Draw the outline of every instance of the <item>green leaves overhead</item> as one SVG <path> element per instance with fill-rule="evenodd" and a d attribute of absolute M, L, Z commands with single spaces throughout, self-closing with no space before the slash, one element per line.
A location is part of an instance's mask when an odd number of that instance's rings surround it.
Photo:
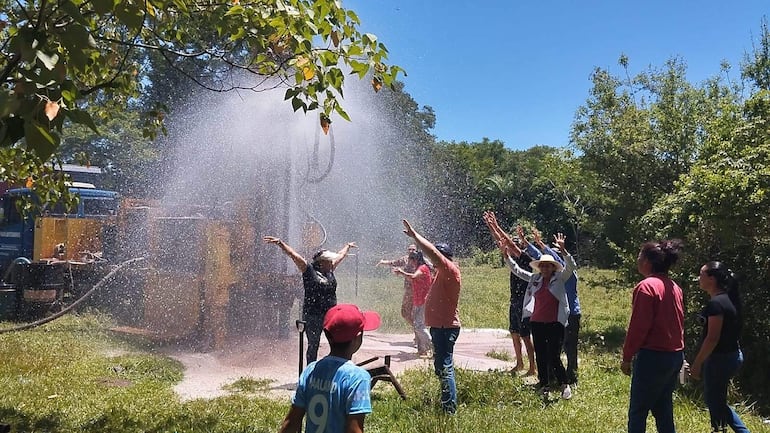
<path fill-rule="evenodd" d="M 263 90 L 276 87 L 287 87 L 285 95 L 295 111 L 319 110 L 328 118 L 335 115 L 349 119 L 340 101 L 347 71 L 363 77 L 369 74 L 381 85 L 392 86 L 403 69 L 385 64 L 388 52 L 375 35 L 360 32 L 357 14 L 343 8 L 341 2 L 332 0 L 270 0 L 207 2 L 176 0 L 124 1 L 109 0 L 65 0 L 58 2 L 23 2 L 1 1 L 0 51 L 0 146 L 22 146 L 44 161 L 57 151 L 63 129 L 72 123 L 85 125 L 94 131 L 113 111 L 124 109 L 129 102 L 139 97 L 146 82 L 147 55 L 155 53 L 196 84 L 218 91 L 240 89 Z M 244 83 L 232 83 L 233 70 L 248 72 L 254 78 Z M 161 120 L 145 123 L 151 128 L 162 128 L 162 115 L 150 117 Z M 154 136 L 155 131 L 146 131 L 145 136 Z"/>

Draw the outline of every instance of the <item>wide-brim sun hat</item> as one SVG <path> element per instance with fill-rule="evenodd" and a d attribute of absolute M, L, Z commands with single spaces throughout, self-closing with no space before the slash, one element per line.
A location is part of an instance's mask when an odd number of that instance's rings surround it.
<path fill-rule="evenodd" d="M 543 254 L 539 260 L 534 260 L 529 263 L 535 273 L 540 273 L 539 267 L 541 263 L 550 263 L 556 266 L 556 272 L 561 272 L 564 268 L 562 264 L 559 262 L 552 256 L 548 254 Z"/>

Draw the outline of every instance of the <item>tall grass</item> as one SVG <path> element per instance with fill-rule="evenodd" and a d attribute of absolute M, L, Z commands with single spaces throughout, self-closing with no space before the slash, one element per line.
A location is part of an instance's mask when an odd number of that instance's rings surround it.
<path fill-rule="evenodd" d="M 168 358 L 153 353 L 152 347 L 136 341 L 124 341 L 108 332 L 109 320 L 101 315 L 88 314 L 80 316 L 67 316 L 41 328 L 18 333 L 0 334 L 0 423 L 12 424 L 14 432 L 231 432 L 236 433 L 275 432 L 290 402 L 267 398 L 260 378 L 242 378 L 229 386 L 232 395 L 209 400 L 180 401 L 171 388 L 182 377 L 182 365 Z M 502 371 L 478 372 L 460 369 L 457 373 L 460 407 L 456 416 L 445 416 L 438 410 L 439 383 L 429 369 L 409 370 L 399 376 L 409 398 L 402 401 L 391 386 L 377 385 L 373 392 L 374 413 L 366 418 L 366 432 L 506 432 L 625 432 L 629 379 L 619 372 L 619 353 L 630 307 L 630 286 L 617 280 L 611 271 L 581 269 L 580 294 L 583 313 L 581 340 L 580 384 L 572 401 L 562 401 L 555 395 L 545 400 L 532 390 L 521 377 Z M 506 328 L 508 309 L 508 275 L 506 269 L 463 265 L 463 289 L 460 308 L 463 327 Z M 340 278 L 340 301 L 377 309 L 383 317 L 385 330 L 408 332 L 399 314 L 402 290 L 401 280 L 385 273 L 360 279 L 357 296 L 348 274 Z M 678 432 L 709 432 L 708 418 L 697 387 L 686 387 L 676 392 L 675 413 Z M 752 432 L 770 431 L 759 417 L 746 413 L 746 406 L 737 407 Z M 654 422 L 650 418 L 648 431 L 654 431 Z"/>

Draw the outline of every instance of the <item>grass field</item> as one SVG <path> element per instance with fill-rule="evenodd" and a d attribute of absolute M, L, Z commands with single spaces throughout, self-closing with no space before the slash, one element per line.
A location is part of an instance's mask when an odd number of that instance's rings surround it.
<path fill-rule="evenodd" d="M 171 388 L 183 376 L 182 366 L 174 360 L 153 354 L 152 347 L 120 339 L 108 332 L 109 319 L 96 314 L 66 317 L 34 330 L 0 335 L 0 423 L 12 424 L 14 432 L 212 432 L 221 433 L 274 432 L 288 407 L 288 401 L 271 400 L 264 395 L 258 378 L 245 378 L 231 385 L 234 395 L 210 400 L 180 401 Z M 630 379 L 619 372 L 619 355 L 630 306 L 630 286 L 620 283 L 609 270 L 581 269 L 580 297 L 583 310 L 580 360 L 580 384 L 572 401 L 543 400 L 518 377 L 501 371 L 479 372 L 458 370 L 459 412 L 454 418 L 442 415 L 438 409 L 438 381 L 428 369 L 407 371 L 399 377 L 410 398 L 403 402 L 390 387 L 377 387 L 373 393 L 374 413 L 366 418 L 366 432 L 604 432 L 624 432 Z M 508 272 L 502 268 L 463 266 L 463 289 L 460 308 L 463 327 L 507 328 L 508 295 Z M 406 331 L 399 313 L 402 282 L 385 273 L 359 278 L 357 295 L 354 275 L 340 274 L 340 302 L 352 302 L 382 312 L 384 331 Z M 678 432 L 709 432 L 708 416 L 696 386 L 686 386 L 676 391 L 675 414 Z M 739 403 L 737 409 L 753 433 L 770 431 L 770 427 L 750 411 L 750 407 Z M 649 419 L 648 431 L 654 431 L 654 421 Z"/>

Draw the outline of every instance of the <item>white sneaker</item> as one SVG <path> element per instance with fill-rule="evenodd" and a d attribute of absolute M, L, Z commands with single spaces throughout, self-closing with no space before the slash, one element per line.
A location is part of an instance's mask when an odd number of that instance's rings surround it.
<path fill-rule="evenodd" d="M 562 391 L 561 398 L 567 400 L 571 399 L 572 397 L 572 392 L 570 387 L 568 384 L 563 386 Z"/>

